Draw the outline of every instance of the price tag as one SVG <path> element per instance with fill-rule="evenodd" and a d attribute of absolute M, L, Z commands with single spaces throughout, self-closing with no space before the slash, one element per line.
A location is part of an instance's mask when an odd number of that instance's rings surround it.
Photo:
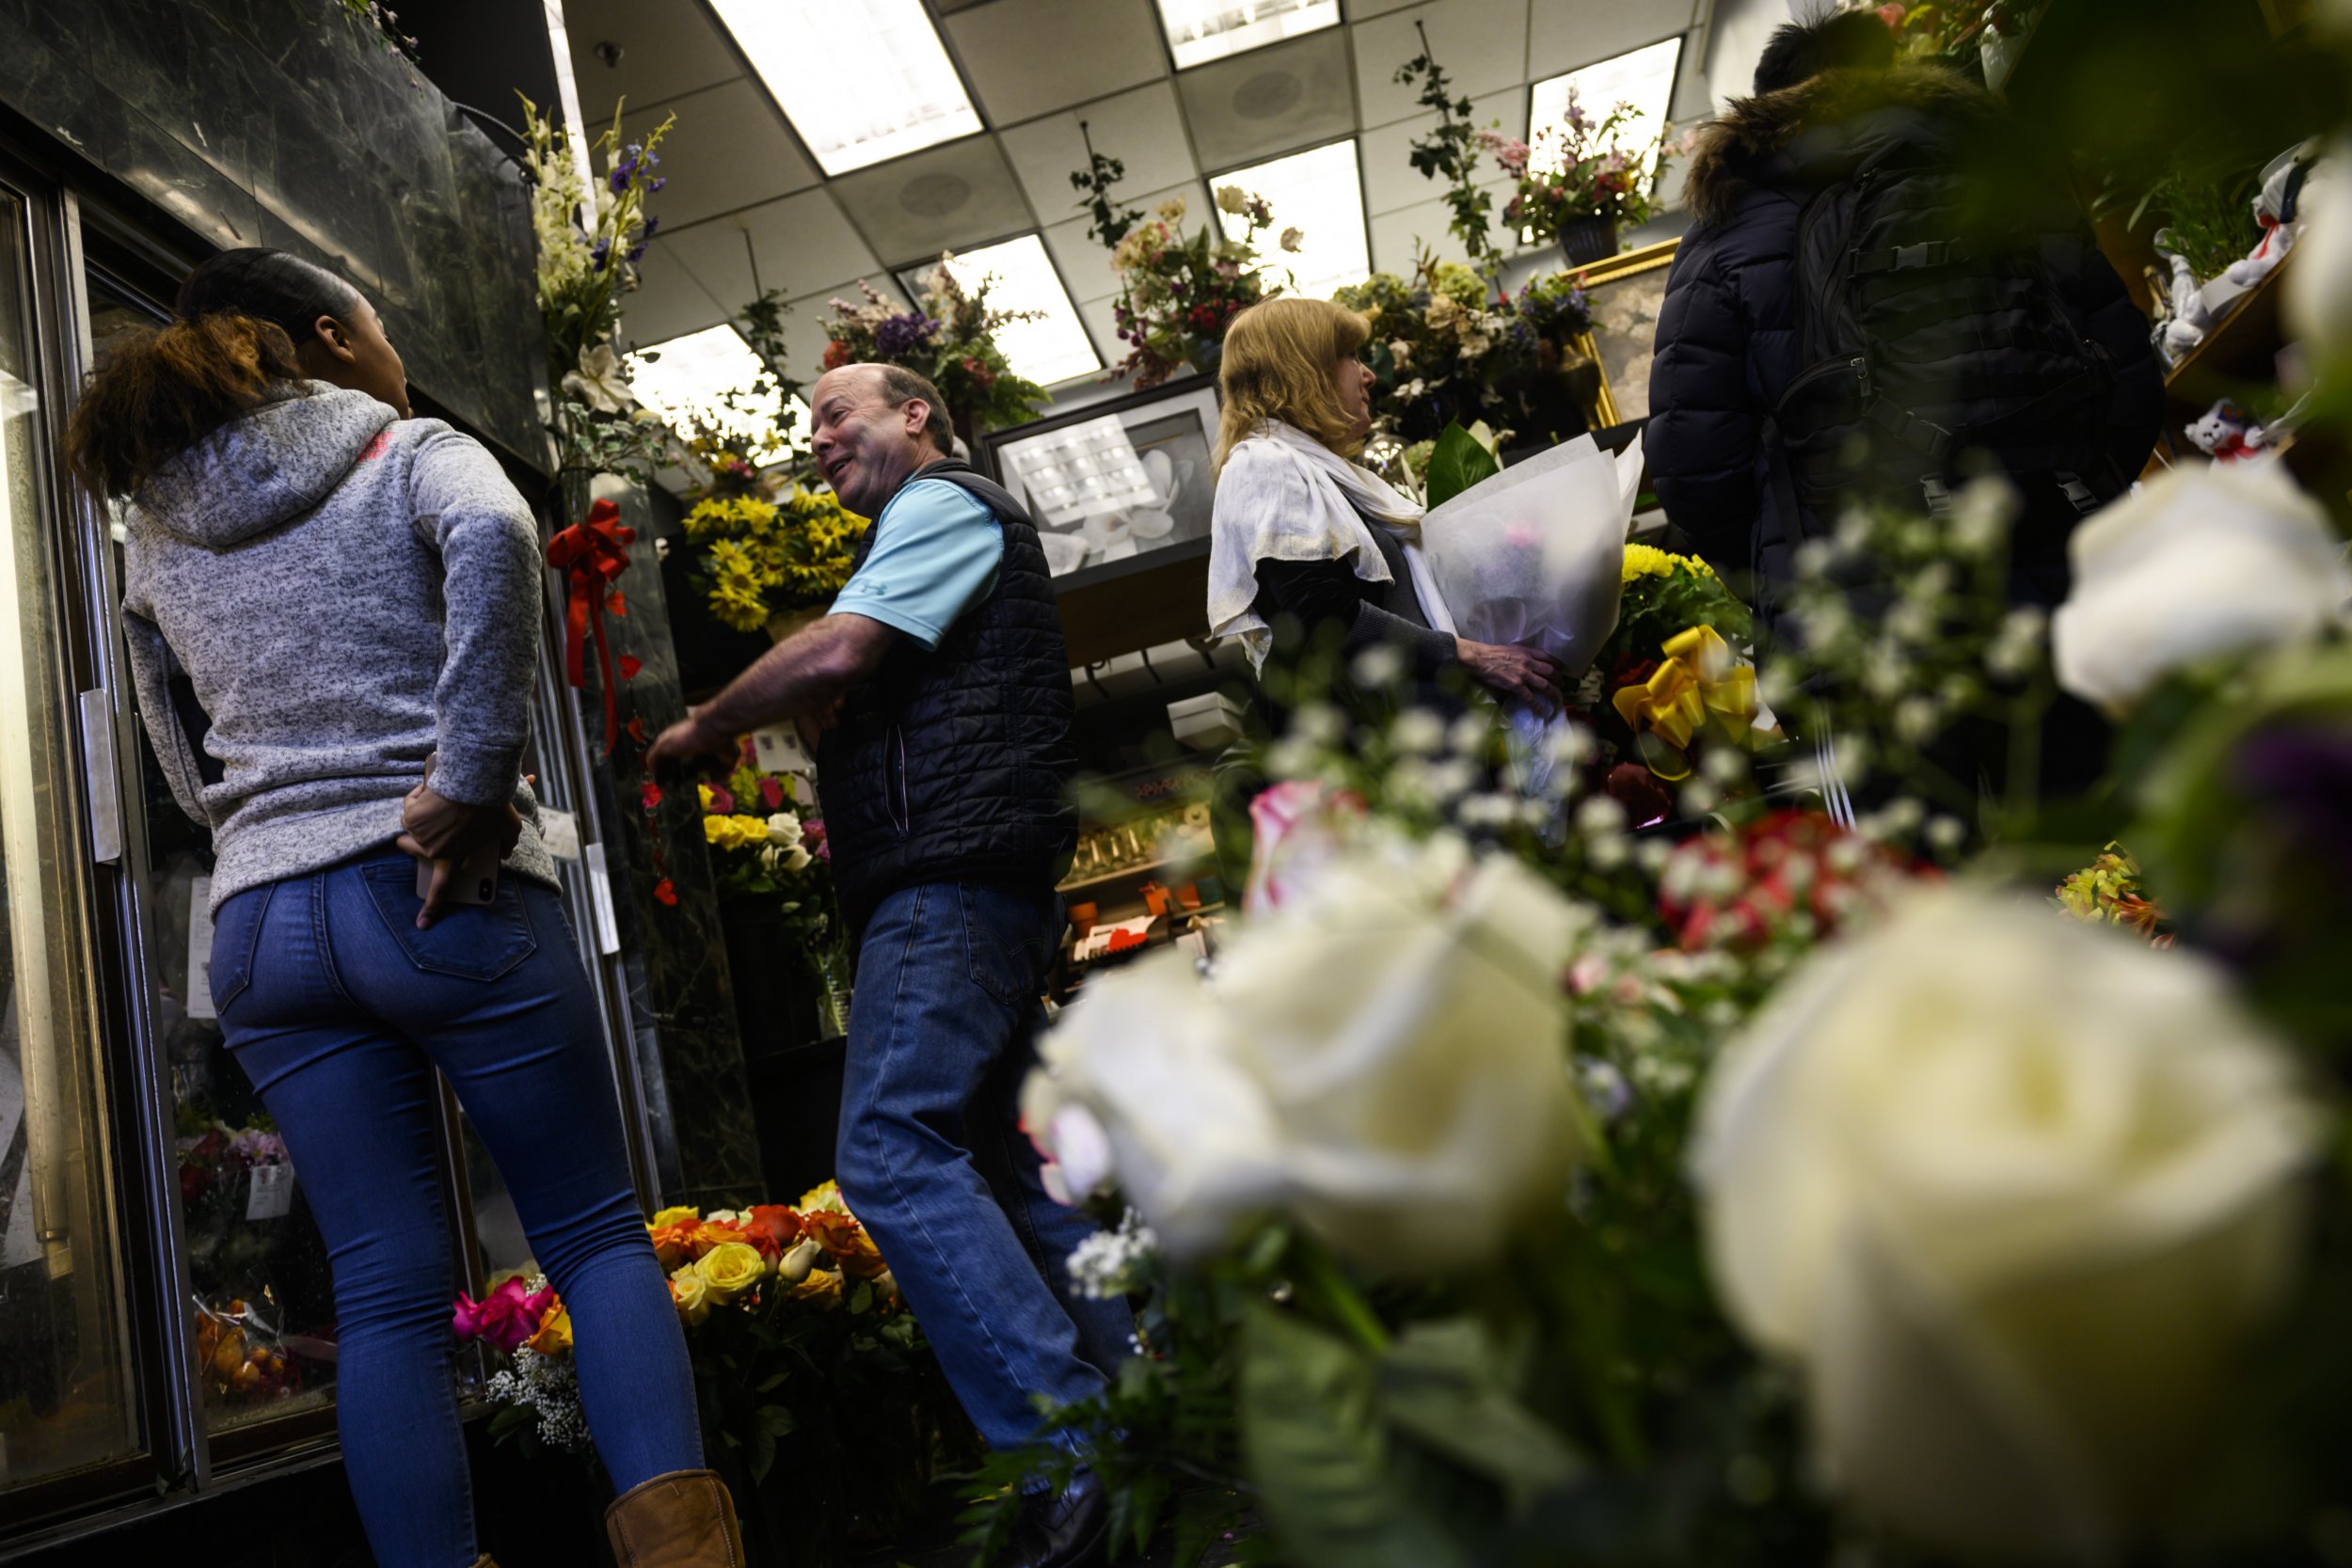
<path fill-rule="evenodd" d="M 279 1218 L 289 1213 L 294 1186 L 294 1171 L 291 1164 L 274 1164 L 252 1166 L 249 1173 L 251 1181 L 246 1212 L 246 1220 L 254 1221 Z"/>
<path fill-rule="evenodd" d="M 576 814 L 541 806 L 538 815 L 538 826 L 543 840 L 550 854 L 558 859 L 575 862 L 580 860 L 580 840 Z"/>
<path fill-rule="evenodd" d="M 209 984 L 209 970 L 214 930 L 209 906 L 211 878 L 207 875 L 195 877 L 190 883 L 190 906 L 186 1015 L 193 1019 L 212 1020 L 218 1018 Z"/>

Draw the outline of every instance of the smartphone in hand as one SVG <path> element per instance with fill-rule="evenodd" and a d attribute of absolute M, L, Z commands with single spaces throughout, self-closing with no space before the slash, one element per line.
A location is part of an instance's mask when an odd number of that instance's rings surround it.
<path fill-rule="evenodd" d="M 448 891 L 453 901 L 462 905 L 486 906 L 495 900 L 503 855 L 495 840 L 474 849 L 458 865 Z M 421 900 L 429 897 L 436 865 L 447 863 L 420 860 L 417 863 L 416 892 Z"/>

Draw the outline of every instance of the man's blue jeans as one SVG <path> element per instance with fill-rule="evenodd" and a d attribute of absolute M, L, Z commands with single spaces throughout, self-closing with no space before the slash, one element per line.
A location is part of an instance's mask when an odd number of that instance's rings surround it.
<path fill-rule="evenodd" d="M 521 878 L 504 877 L 490 906 L 461 908 L 419 931 L 414 860 L 393 849 L 235 895 L 215 919 L 210 982 L 230 1045 L 278 1124 L 331 1258 L 338 1314 L 337 1402 L 349 1481 L 380 1568 L 469 1568 L 477 1558 L 468 1471 L 453 1383 L 453 1247 L 439 1179 L 437 1067 L 447 1076 L 505 1180 L 536 1257 L 571 1314 L 581 1397 L 598 1452 L 616 1490 L 703 1463 L 693 1387 L 682 1333 L 629 1178 L 615 1091 L 595 1006 L 556 893 Z"/>
<path fill-rule="evenodd" d="M 931 882 L 883 898 L 863 934 L 852 1002 L 836 1171 L 847 1203 L 871 1232 L 969 1416 L 992 1447 L 1010 1447 L 1034 1437 L 1040 1419 L 1031 1394 L 1068 1403 L 1094 1394 L 1128 1352 L 1133 1321 L 1121 1300 L 1090 1301 L 1073 1290 L 1065 1265 L 1069 1253 L 1095 1228 L 1084 1215 L 1053 1202 L 1040 1184 L 1040 1157 L 1017 1126 L 1018 1086 L 1031 1063 L 1040 993 L 1063 925 L 1059 897 L 970 884 Z"/>

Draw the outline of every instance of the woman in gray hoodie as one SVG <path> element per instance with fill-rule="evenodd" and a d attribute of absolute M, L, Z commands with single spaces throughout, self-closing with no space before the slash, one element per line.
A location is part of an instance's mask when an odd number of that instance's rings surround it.
<path fill-rule="evenodd" d="M 452 1243 L 438 1192 L 435 1068 L 448 1077 L 505 1178 L 538 1259 L 571 1316 L 583 1406 L 618 1499 L 607 1520 L 623 1568 L 734 1568 L 743 1557 L 728 1496 L 704 1464 L 690 1367 L 678 1321 L 631 1184 L 610 1069 L 520 765 L 542 621 L 540 546 L 532 514 L 487 451 L 440 420 L 410 419 L 402 363 L 371 306 L 342 279 L 278 251 L 239 250 L 206 261 L 185 281 L 172 323 L 119 348 L 77 405 L 67 443 L 72 467 L 93 491 L 128 499 L 124 617 L 142 718 L 182 808 L 214 833 L 212 991 L 228 1041 L 282 1132 L 332 1260 L 339 1320 L 338 1405 L 348 1475 L 376 1560 L 387 1568 L 469 1568 L 479 1563 L 451 1362 Z"/>

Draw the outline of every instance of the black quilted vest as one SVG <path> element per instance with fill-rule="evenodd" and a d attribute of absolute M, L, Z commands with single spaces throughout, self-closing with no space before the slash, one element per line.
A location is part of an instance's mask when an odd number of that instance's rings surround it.
<path fill-rule="evenodd" d="M 965 490 L 993 511 L 1003 530 L 1004 552 L 994 585 L 986 597 L 956 620 L 935 652 L 900 638 L 877 673 L 849 694 L 837 724 L 823 736 L 818 760 L 824 816 L 843 915 L 852 935 L 860 933 L 881 900 L 896 891 L 923 883 L 959 881 L 1046 892 L 1065 874 L 1074 847 L 1077 816 L 1066 794 L 1076 763 L 1070 737 L 1073 703 L 1066 649 L 1046 562 L 1032 520 L 1009 494 L 959 460 L 942 458 L 910 477 L 945 480 Z M 862 566 L 878 530 L 867 530 L 854 559 Z"/>

